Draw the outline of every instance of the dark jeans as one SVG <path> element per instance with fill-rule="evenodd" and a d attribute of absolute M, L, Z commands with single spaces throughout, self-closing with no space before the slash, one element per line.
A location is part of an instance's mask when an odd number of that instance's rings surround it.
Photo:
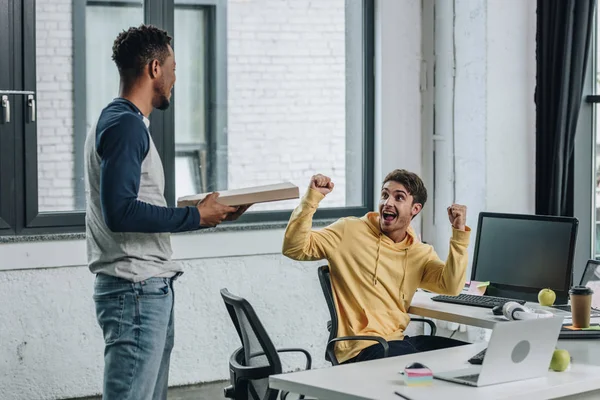
<path fill-rule="evenodd" d="M 389 341 L 388 357 L 398 356 L 453 347 L 469 344 L 469 343 L 445 337 L 424 335 L 409 337 L 407 336 L 402 340 Z M 377 359 L 384 358 L 384 353 L 383 348 L 380 344 L 376 344 L 362 350 L 357 356 L 344 363 L 358 362 Z"/>

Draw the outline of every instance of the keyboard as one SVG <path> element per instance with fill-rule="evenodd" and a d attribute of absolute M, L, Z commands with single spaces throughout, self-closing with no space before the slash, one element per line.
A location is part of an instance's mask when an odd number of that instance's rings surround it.
<path fill-rule="evenodd" d="M 481 365 L 483 362 L 486 352 L 487 349 L 485 349 L 483 350 L 472 357 L 467 361 L 470 363 L 476 365 Z"/>
<path fill-rule="evenodd" d="M 524 300 L 513 299 L 500 297 L 488 296 L 482 296 L 466 294 L 460 294 L 456 296 L 438 295 L 431 298 L 431 300 L 436 301 L 477 307 L 492 308 L 496 306 L 503 306 L 506 302 L 513 301 L 522 305 L 526 304 Z"/>
<path fill-rule="evenodd" d="M 461 376 L 454 378 L 456 379 L 470 382 L 475 383 L 477 383 L 478 379 L 480 374 L 472 374 L 470 375 Z"/>

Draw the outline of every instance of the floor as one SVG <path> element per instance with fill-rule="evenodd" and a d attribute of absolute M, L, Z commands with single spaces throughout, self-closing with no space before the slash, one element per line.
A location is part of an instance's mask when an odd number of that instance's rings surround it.
<path fill-rule="evenodd" d="M 230 384 L 226 381 L 219 381 L 204 384 L 169 388 L 168 400 L 206 400 L 225 399 L 223 392 L 224 387 Z M 97 396 L 98 397 L 89 397 L 77 399 L 78 400 L 101 400 L 101 397 Z"/>

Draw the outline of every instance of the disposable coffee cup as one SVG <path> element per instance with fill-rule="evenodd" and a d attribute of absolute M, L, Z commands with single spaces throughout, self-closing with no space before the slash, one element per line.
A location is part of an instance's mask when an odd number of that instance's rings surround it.
<path fill-rule="evenodd" d="M 578 328 L 588 328 L 590 325 L 591 303 L 593 290 L 585 286 L 575 286 L 570 289 L 569 293 L 570 297 L 573 327 Z"/>

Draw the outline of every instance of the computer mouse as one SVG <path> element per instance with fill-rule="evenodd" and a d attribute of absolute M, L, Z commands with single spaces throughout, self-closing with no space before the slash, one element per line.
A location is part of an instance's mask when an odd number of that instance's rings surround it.
<path fill-rule="evenodd" d="M 496 315 L 503 315 L 503 307 L 501 306 L 494 306 L 492 309 L 493 314 Z"/>
<path fill-rule="evenodd" d="M 427 368 L 426 366 L 418 362 L 413 362 L 415 363 L 410 364 L 405 367 L 405 369 L 416 369 Z"/>

